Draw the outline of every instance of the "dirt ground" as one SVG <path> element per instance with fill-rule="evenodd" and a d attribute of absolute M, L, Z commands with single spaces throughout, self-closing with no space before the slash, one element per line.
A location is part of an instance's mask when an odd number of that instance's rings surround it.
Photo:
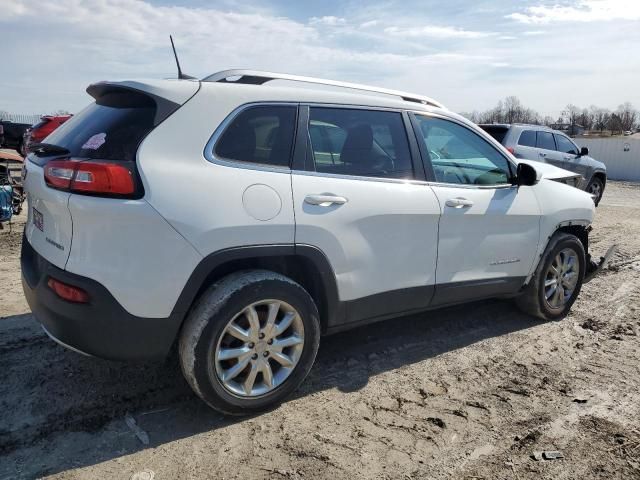
<path fill-rule="evenodd" d="M 58 346 L 43 334 L 22 297 L 19 275 L 19 246 L 24 216 L 9 230 L 0 233 L 0 479 L 47 477 L 61 479 L 262 479 L 370 479 L 625 479 L 640 478 L 640 185 L 611 182 L 599 207 L 592 237 L 592 252 L 601 254 L 613 242 L 621 246 L 611 268 L 585 286 L 570 315 L 563 322 L 541 323 L 520 313 L 507 301 L 490 301 L 389 321 L 324 338 L 315 367 L 295 397 L 272 412 L 249 418 L 226 418 L 208 409 L 193 395 L 182 378 L 175 357 L 164 363 L 124 364 L 84 357 Z M 537 461 L 531 457 L 534 452 L 560 450 L 565 458 Z M 135 420 L 145 446 L 124 418 Z"/>

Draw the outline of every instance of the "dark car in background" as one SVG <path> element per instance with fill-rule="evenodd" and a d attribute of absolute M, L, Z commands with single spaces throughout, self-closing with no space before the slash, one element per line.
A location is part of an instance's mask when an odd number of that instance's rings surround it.
<path fill-rule="evenodd" d="M 580 175 L 579 180 L 574 186 L 589 192 L 597 205 L 602 197 L 606 182 L 606 168 L 605 164 L 591 157 L 586 147 L 580 148 L 565 134 L 545 126 L 524 124 L 480 124 L 479 126 L 504 146 L 517 158 L 552 164 L 560 168 L 574 172 Z"/>
<path fill-rule="evenodd" d="M 15 149 L 18 153 L 22 154 L 24 138 L 24 133 L 30 126 L 29 124 L 21 123 L 16 123 L 6 120 L 0 121 L 0 148 L 6 148 Z"/>
<path fill-rule="evenodd" d="M 43 116 L 40 121 L 24 132 L 24 136 L 22 144 L 23 146 L 23 151 L 19 152 L 24 156 L 28 153 L 30 144 L 41 143 L 47 136 L 72 117 L 72 115 L 57 115 L 56 116 L 50 115 Z"/>

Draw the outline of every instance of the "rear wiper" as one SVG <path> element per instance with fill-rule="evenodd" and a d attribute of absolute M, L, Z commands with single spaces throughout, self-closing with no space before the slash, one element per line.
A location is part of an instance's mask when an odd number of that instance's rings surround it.
<path fill-rule="evenodd" d="M 44 156 L 55 155 L 66 155 L 71 154 L 69 150 L 63 147 L 58 146 L 53 144 L 45 143 L 36 143 L 29 146 L 29 151 L 40 157 Z"/>

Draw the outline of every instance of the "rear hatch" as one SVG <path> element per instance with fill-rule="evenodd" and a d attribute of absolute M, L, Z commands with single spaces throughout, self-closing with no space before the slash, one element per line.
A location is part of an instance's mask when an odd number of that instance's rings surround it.
<path fill-rule="evenodd" d="M 27 224 L 25 230 L 26 238 L 36 251 L 55 266 L 64 269 L 72 246 L 73 220 L 69 208 L 69 200 L 72 195 L 90 195 L 117 199 L 140 198 L 144 195 L 143 186 L 137 171 L 136 154 L 140 143 L 155 127 L 195 94 L 199 83 L 183 81 L 181 85 L 169 89 L 171 100 L 157 95 L 163 91 L 158 86 L 161 82 L 146 84 L 135 82 L 93 84 L 86 90 L 97 100 L 58 128 L 46 139 L 46 143 L 33 145 L 25 163 L 24 183 L 29 207 Z M 122 185 L 123 178 L 126 190 L 118 190 Z"/>
<path fill-rule="evenodd" d="M 504 145 L 504 141 L 507 134 L 509 130 L 509 125 L 487 124 L 481 124 L 480 127 L 488 133 L 496 140 L 500 143 Z"/>

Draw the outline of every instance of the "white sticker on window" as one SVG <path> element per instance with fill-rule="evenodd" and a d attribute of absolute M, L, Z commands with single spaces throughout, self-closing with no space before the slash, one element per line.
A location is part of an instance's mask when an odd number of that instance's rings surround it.
<path fill-rule="evenodd" d="M 106 140 L 106 133 L 98 133 L 89 138 L 81 147 L 83 149 L 96 150 L 104 144 Z"/>

